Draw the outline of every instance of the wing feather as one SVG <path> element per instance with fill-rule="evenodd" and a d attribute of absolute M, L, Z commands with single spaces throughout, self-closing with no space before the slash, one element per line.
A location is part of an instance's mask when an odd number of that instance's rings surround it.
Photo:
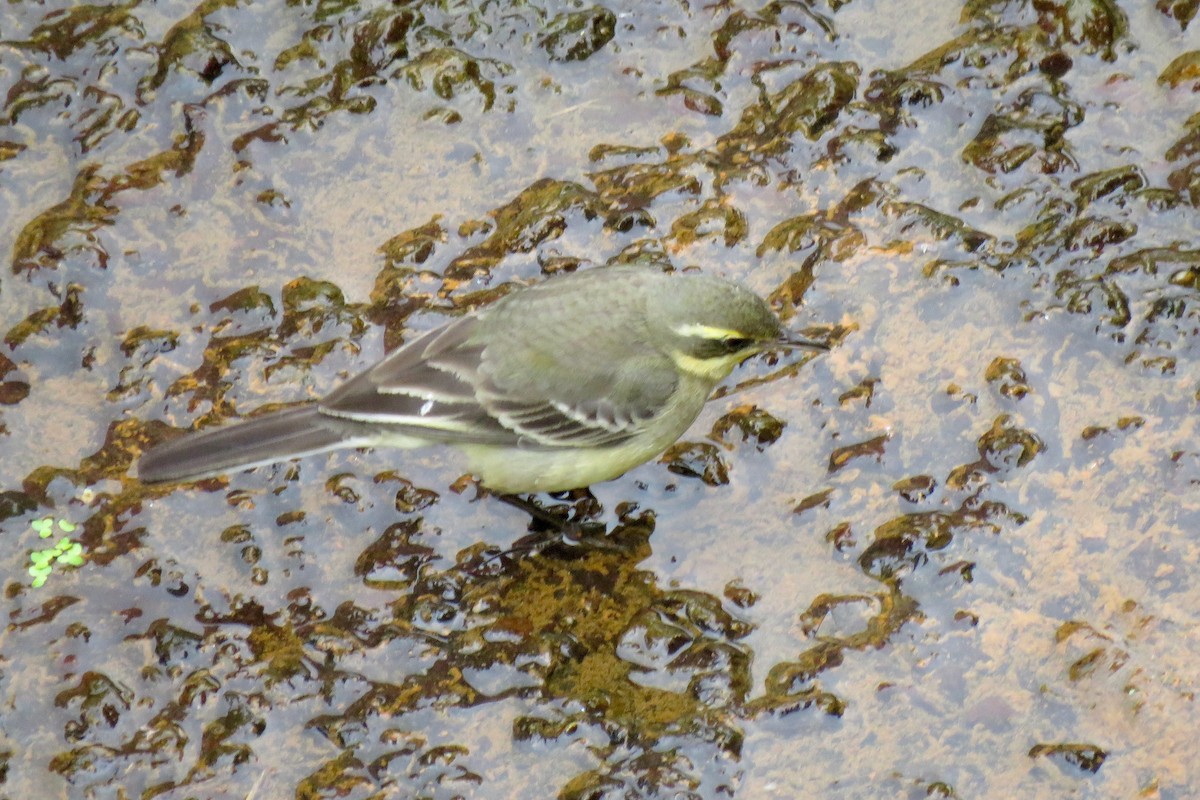
<path fill-rule="evenodd" d="M 627 362 L 608 364 L 586 352 L 573 352 L 573 348 L 587 350 L 587 339 L 576 338 L 528 349 L 523 341 L 488 341 L 479 316 L 464 317 L 418 337 L 325 398 L 319 405 L 321 412 L 333 417 L 391 427 L 398 434 L 425 438 L 432 441 L 508 445 L 548 449 L 618 445 L 629 440 L 662 409 L 677 380 L 669 361 L 649 363 L 658 381 L 648 395 L 644 390 L 646 362 Z M 515 346 L 554 364 L 553 374 L 565 374 L 578 380 L 547 384 L 544 372 L 528 384 L 512 374 L 512 351 Z M 498 382 L 494 348 L 508 348 L 501 358 L 507 380 Z M 617 397 L 596 398 L 590 394 L 600 385 L 612 390 Z"/>

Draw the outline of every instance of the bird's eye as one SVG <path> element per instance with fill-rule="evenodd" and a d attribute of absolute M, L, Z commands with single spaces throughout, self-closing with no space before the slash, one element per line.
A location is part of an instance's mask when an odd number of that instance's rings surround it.
<path fill-rule="evenodd" d="M 748 348 L 753 345 L 754 341 L 750 338 L 736 337 L 728 337 L 721 340 L 721 347 L 726 352 L 732 354 Z"/>

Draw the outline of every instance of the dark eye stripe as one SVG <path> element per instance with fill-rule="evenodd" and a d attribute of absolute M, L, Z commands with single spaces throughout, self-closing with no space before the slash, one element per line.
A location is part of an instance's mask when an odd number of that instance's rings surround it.
<path fill-rule="evenodd" d="M 704 359 L 718 358 L 737 354 L 752 349 L 758 340 L 749 337 L 729 336 L 722 338 L 716 338 L 696 336 L 691 338 L 688 348 L 689 354 L 694 357 Z"/>
<path fill-rule="evenodd" d="M 747 348 L 753 345 L 754 340 L 747 338 L 729 337 L 724 339 L 720 342 L 722 349 L 727 353 L 732 354 Z"/>

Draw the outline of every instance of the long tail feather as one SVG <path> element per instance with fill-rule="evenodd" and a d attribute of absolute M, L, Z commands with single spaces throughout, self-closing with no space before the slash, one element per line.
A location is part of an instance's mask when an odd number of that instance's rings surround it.
<path fill-rule="evenodd" d="M 138 477 L 145 482 L 198 480 L 238 469 L 243 469 L 344 447 L 362 446 L 370 442 L 358 439 L 341 425 L 327 423 L 314 404 L 281 411 L 228 426 L 192 433 L 153 447 L 140 458 L 138 465 Z"/>

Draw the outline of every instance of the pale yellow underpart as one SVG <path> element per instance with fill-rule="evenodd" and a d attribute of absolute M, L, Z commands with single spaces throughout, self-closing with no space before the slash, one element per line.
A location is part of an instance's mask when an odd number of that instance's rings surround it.
<path fill-rule="evenodd" d="M 486 487 L 500 493 L 553 492 L 583 487 L 615 478 L 632 468 L 653 458 L 665 449 L 673 439 L 665 444 L 638 436 L 623 446 L 602 448 L 561 448 L 554 450 L 524 450 L 483 445 L 462 445 L 461 450 L 466 454 L 469 471 L 478 476 Z"/>
<path fill-rule="evenodd" d="M 748 356 L 745 352 L 726 356 L 703 359 L 696 358 L 680 351 L 672 351 L 670 355 L 676 366 L 682 372 L 709 381 L 715 384 L 727 377 L 735 366 Z"/>

